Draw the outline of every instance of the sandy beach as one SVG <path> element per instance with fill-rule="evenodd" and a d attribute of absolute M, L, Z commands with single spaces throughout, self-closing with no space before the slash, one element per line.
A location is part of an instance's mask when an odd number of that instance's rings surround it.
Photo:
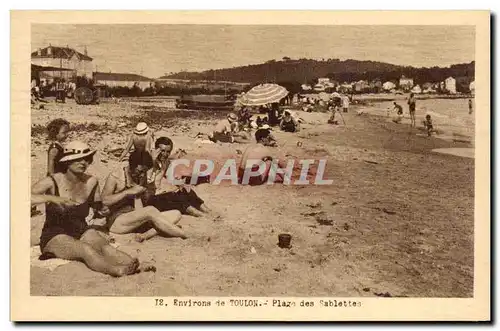
<path fill-rule="evenodd" d="M 325 178 L 334 180 L 332 185 L 318 186 L 238 186 L 201 184 L 195 191 L 212 207 L 223 215 L 223 220 L 183 216 L 180 223 L 189 236 L 187 240 L 156 237 L 144 243 L 133 242 L 133 235 L 114 236 L 119 248 L 132 255 L 156 264 L 157 272 L 139 274 L 118 279 L 91 271 L 83 263 L 71 262 L 52 271 L 37 267 L 31 267 L 31 295 L 128 296 L 350 296 L 435 297 L 473 297 L 474 272 L 474 158 L 433 152 L 437 148 L 473 149 L 473 126 L 457 133 L 464 139 L 444 139 L 419 135 L 420 130 L 410 128 L 406 117 L 402 124 L 390 123 L 381 113 L 389 102 L 382 102 L 353 107 L 344 116 L 347 126 L 326 124 L 329 114 L 297 112 L 305 121 L 299 134 L 274 132 L 280 144 L 279 150 L 294 157 L 327 158 Z M 47 103 L 44 110 L 32 108 L 31 183 L 35 182 L 45 175 L 47 144 L 44 128 L 51 119 L 63 117 L 72 123 L 70 138 L 85 141 L 98 151 L 88 171 L 99 179 L 101 187 L 110 171 L 122 165 L 106 151 L 115 146 L 123 146 L 129 133 L 140 118 L 158 132 L 170 136 L 177 148 L 185 149 L 189 157 L 216 155 L 220 159 L 237 156 L 244 144 L 197 144 L 195 136 L 198 132 L 208 133 L 225 113 L 175 110 L 171 99 L 123 99 L 120 103 L 104 102 L 97 106 L 80 106 L 70 100 L 65 104 Z M 37 245 L 44 219 L 43 214 L 31 218 L 31 245 Z M 282 249 L 277 246 L 278 234 L 284 232 L 292 234 L 292 249 Z M 444 110 L 450 106 L 447 101 L 440 104 Z M 426 110 L 438 111 L 426 102 Z"/>

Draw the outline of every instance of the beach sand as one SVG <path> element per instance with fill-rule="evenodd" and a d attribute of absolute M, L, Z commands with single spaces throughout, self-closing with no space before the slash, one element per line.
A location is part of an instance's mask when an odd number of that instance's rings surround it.
<path fill-rule="evenodd" d="M 140 244 L 132 241 L 132 235 L 115 237 L 121 249 L 141 259 L 156 262 L 157 273 L 144 273 L 117 279 L 91 271 L 78 261 L 57 267 L 54 271 L 31 267 L 31 295 L 130 296 L 374 296 L 388 293 L 392 296 L 427 297 L 473 297 L 474 159 L 432 152 L 439 148 L 472 148 L 470 144 L 420 136 L 406 124 L 393 124 L 382 117 L 356 114 L 356 106 L 352 106 L 349 113 L 344 115 L 347 126 L 326 124 L 329 114 L 298 112 L 306 120 L 299 134 L 274 132 L 279 142 L 286 145 L 279 149 L 297 157 L 328 158 L 325 178 L 334 180 L 332 185 L 285 186 L 281 185 L 259 186 L 199 185 L 195 190 L 208 204 L 223 214 L 223 220 L 200 219 L 184 215 L 180 223 L 189 236 L 187 240 L 157 237 Z M 175 112 L 169 106 L 153 102 L 105 103 L 98 106 L 76 106 L 71 99 L 66 105 L 49 103 L 44 110 L 32 109 L 32 183 L 41 178 L 45 172 L 47 144 L 41 126 L 56 117 L 65 117 L 75 125 L 70 139 L 83 140 L 99 150 L 88 172 L 97 176 L 102 186 L 108 172 L 121 166 L 104 148 L 123 144 L 139 117 L 172 138 L 176 148 L 185 148 L 190 157 L 216 153 L 217 159 L 236 155 L 245 145 L 196 145 L 194 135 L 198 132 L 208 132 L 224 114 L 203 112 Z M 44 219 L 42 215 L 32 218 L 32 245 L 36 245 Z M 282 249 L 277 246 L 279 233 L 291 233 L 292 249 Z M 127 125 L 118 129 L 119 122 Z"/>

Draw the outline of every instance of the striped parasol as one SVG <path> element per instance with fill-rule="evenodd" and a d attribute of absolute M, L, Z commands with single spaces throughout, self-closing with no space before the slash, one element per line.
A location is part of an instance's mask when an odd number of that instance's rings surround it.
<path fill-rule="evenodd" d="M 254 87 L 245 94 L 241 99 L 241 103 L 248 106 L 256 106 L 263 105 L 280 101 L 283 98 L 288 95 L 288 91 L 283 87 L 279 85 L 266 83 L 267 84 L 261 84 Z"/>

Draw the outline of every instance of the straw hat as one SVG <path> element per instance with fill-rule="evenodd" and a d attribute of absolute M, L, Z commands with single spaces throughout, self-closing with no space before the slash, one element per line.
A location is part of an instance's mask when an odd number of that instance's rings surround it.
<path fill-rule="evenodd" d="M 229 113 L 227 116 L 228 121 L 229 120 L 236 121 L 238 119 L 237 115 L 233 113 Z"/>
<path fill-rule="evenodd" d="M 144 134 L 148 132 L 149 130 L 149 128 L 147 124 L 143 122 L 139 122 L 141 123 L 138 123 L 134 131 L 135 134 Z"/>
<path fill-rule="evenodd" d="M 65 162 L 82 159 L 92 155 L 96 153 L 96 151 L 90 149 L 90 148 L 86 143 L 79 141 L 73 141 L 69 143 L 64 147 L 64 153 L 63 157 L 58 162 Z"/>
<path fill-rule="evenodd" d="M 262 129 L 272 130 L 271 129 L 271 128 L 268 124 L 264 124 L 262 127 Z"/>

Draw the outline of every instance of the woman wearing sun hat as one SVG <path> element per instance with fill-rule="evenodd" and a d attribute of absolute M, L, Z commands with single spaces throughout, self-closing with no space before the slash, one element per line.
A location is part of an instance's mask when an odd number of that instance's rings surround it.
<path fill-rule="evenodd" d="M 104 215 L 109 212 L 102 204 L 101 200 L 98 180 L 93 176 L 86 174 L 87 167 L 92 163 L 95 152 L 85 143 L 78 141 L 72 141 L 65 146 L 63 156 L 59 161 L 64 168 L 62 173 L 51 174 L 32 186 L 31 201 L 32 205 L 46 203 L 46 218 L 40 239 L 41 259 L 45 259 L 55 257 L 70 260 L 82 261 L 92 270 L 114 276 L 123 276 L 137 272 L 139 265 L 138 260 L 131 257 L 109 245 L 106 239 L 95 230 L 89 228 L 86 219 L 91 207 L 99 214 Z"/>
<path fill-rule="evenodd" d="M 130 136 L 128 141 L 120 157 L 120 161 L 124 161 L 126 156 L 129 152 L 133 145 L 135 150 L 144 150 L 151 154 L 152 150 L 152 144 L 154 140 L 154 134 L 152 129 L 144 122 L 139 122 L 134 130 L 132 135 Z"/>

